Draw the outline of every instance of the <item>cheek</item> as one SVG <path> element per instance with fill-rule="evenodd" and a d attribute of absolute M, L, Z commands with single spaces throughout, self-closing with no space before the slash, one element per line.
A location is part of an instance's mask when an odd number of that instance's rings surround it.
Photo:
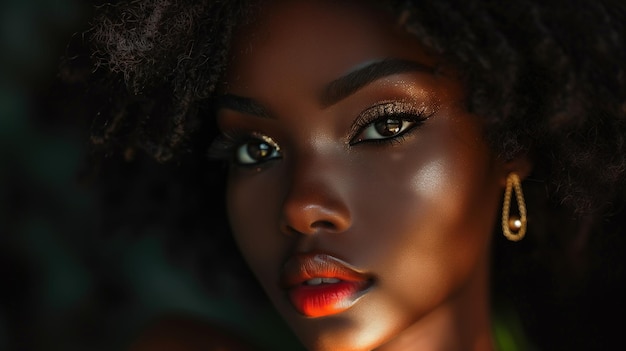
<path fill-rule="evenodd" d="M 268 175 L 264 174 L 241 179 L 236 176 L 231 176 L 227 187 L 227 207 L 232 233 L 242 255 L 258 279 L 278 271 L 280 265 L 279 261 L 284 255 L 283 241 L 277 224 L 279 216 L 278 209 L 279 196 L 276 188 L 270 185 L 277 180 Z M 259 279 L 263 282 L 266 279 Z"/>
<path fill-rule="evenodd" d="M 484 152 L 463 152 L 444 153 L 421 160 L 397 159 L 392 166 L 397 171 L 388 176 L 376 175 L 378 187 L 367 196 L 373 200 L 367 210 L 362 211 L 369 220 L 369 227 L 360 231 L 365 237 L 368 255 L 361 258 L 380 272 L 381 285 L 388 287 L 389 301 L 394 301 L 394 311 L 401 311 L 409 306 L 415 309 L 425 309 L 440 302 L 474 276 L 485 264 L 499 200 L 499 185 L 494 166 Z"/>

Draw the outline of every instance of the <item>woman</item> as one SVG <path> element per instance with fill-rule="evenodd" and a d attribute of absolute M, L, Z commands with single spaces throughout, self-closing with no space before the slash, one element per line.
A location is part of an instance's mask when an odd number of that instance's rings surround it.
<path fill-rule="evenodd" d="M 211 139 L 210 158 L 227 161 L 226 207 L 230 230 L 243 257 L 269 299 L 305 347 L 314 350 L 494 350 L 493 303 L 501 272 L 493 271 L 495 257 L 517 249 L 500 241 L 500 235 L 517 242 L 527 233 L 534 246 L 558 240 L 577 240 L 600 228 L 605 214 L 616 209 L 624 194 L 626 111 L 624 6 L 580 4 L 581 9 L 523 2 L 500 5 L 486 1 L 274 1 L 256 2 L 228 1 L 186 4 L 158 1 L 105 7 L 96 19 L 91 37 L 97 64 L 123 77 L 129 92 L 125 102 L 113 107 L 104 132 L 96 140 L 104 144 L 126 134 L 125 153 L 140 148 L 165 162 L 192 148 L 201 148 Z M 575 19 L 586 17 L 589 28 L 579 27 Z M 552 231 L 557 222 L 564 234 Z"/>

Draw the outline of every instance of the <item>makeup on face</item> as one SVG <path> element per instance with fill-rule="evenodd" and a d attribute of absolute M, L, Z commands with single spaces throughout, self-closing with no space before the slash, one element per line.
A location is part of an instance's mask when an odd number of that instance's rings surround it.
<path fill-rule="evenodd" d="M 366 291 L 371 285 L 372 279 L 368 274 L 335 257 L 326 254 L 314 253 L 297 254 L 289 258 L 285 264 L 281 276 L 280 285 L 287 293 L 293 306 L 301 313 L 308 317 L 322 317 L 342 312 L 352 306 Z"/>
<path fill-rule="evenodd" d="M 410 339 L 416 347 L 442 348 L 456 332 L 460 321 L 471 321 L 466 338 L 488 338 L 488 254 L 505 172 L 482 138 L 482 121 L 464 109 L 462 83 L 440 71 L 437 58 L 428 55 L 416 38 L 398 29 L 393 18 L 360 2 L 280 1 L 267 4 L 257 19 L 237 33 L 217 120 L 222 136 L 213 144 L 212 153 L 230 163 L 227 197 L 228 212 L 233 234 L 242 254 L 275 307 L 309 350 L 370 350 L 380 346 L 387 350 L 401 349 L 397 341 Z"/>

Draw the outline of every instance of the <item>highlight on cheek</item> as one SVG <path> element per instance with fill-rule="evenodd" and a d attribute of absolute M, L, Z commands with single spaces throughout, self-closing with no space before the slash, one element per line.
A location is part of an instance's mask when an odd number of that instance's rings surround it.
<path fill-rule="evenodd" d="M 446 167 L 443 160 L 434 160 L 424 165 L 423 165 L 418 173 L 416 173 L 412 181 L 413 191 L 426 195 L 435 196 L 443 191 L 445 180 L 451 175 L 447 174 L 450 172 Z"/>
<path fill-rule="evenodd" d="M 9 141 L 25 139 L 27 160 L 9 158 L 9 193 L 21 195 L 0 226 L 25 231 L 26 239 L 65 240 L 76 238 L 98 250 L 81 232 L 159 234 L 147 244 L 174 245 L 191 292 L 198 292 L 196 282 L 207 286 L 207 304 L 226 302 L 221 318 L 210 318 L 209 332 L 180 324 L 158 330 L 157 346 L 170 337 L 183 340 L 168 349 L 234 350 L 299 350 L 284 341 L 293 334 L 307 351 L 389 351 L 448 350 L 453 351 L 623 349 L 624 297 L 626 234 L 626 0 L 568 1 L 566 9 L 557 1 L 427 0 L 422 1 L 236 0 L 196 1 L 150 0 L 100 1 L 76 0 L 87 5 L 85 28 L 57 26 L 70 36 L 55 73 L 41 91 L 21 61 L 9 79 L 28 73 L 16 96 L 38 104 L 21 112 L 37 112 L 34 134 L 15 134 Z M 19 344 L 25 327 L 37 327 L 36 344 L 82 341 L 91 328 L 64 329 L 90 321 L 94 315 L 74 312 L 100 295 L 97 280 L 80 283 L 67 313 L 55 313 L 55 317 L 81 317 L 58 329 L 46 311 L 34 311 L 44 295 L 30 293 L 39 274 L 39 245 L 19 239 L 4 264 L 26 274 L 18 283 L 3 286 L 4 295 L 20 297 L 0 301 L 7 330 L 0 338 L 0 345 Z M 30 167 L 42 144 L 31 136 L 50 129 L 57 144 L 55 121 L 71 124 L 72 140 L 84 126 L 90 148 L 74 179 L 66 201 L 56 201 L 59 182 L 42 182 L 42 169 Z M 130 299 L 97 304 L 98 322 L 134 329 L 144 322 L 131 307 L 132 323 L 108 323 L 107 309 L 119 320 L 118 306 L 136 306 L 138 298 L 153 299 L 131 283 L 123 295 Z M 87 268 L 112 267 L 124 282 L 135 283 L 113 260 L 101 263 L 74 247 L 72 258 L 86 258 Z M 57 203 L 71 209 L 86 193 L 95 190 L 95 202 L 60 221 Z M 264 303 L 272 304 L 290 329 L 275 335 Z M 519 217 L 528 223 L 528 239 L 519 246 L 507 231 L 522 227 L 507 220 Z M 259 347 L 232 347 L 220 342 L 247 338 Z M 146 242 L 122 239 L 110 244 L 131 244 L 129 255 Z M 58 224 L 72 231 L 61 237 L 49 226 Z M 516 202 L 512 198 L 506 179 L 514 179 Z M 56 169 L 68 158 L 45 160 Z M 32 219 L 21 213 L 27 204 L 34 209 Z M 161 265 L 140 265 L 142 269 L 171 269 Z M 94 224 L 82 216 L 93 210 Z M 72 94 L 71 105 L 64 104 L 64 94 Z M 33 305 L 22 293 L 38 298 Z M 18 46 L 28 37 L 15 36 Z M 40 171 L 32 178 L 23 171 Z"/>

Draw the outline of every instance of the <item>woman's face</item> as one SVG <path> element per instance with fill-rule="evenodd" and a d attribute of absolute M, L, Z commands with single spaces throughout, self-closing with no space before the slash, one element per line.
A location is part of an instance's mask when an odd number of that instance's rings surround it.
<path fill-rule="evenodd" d="M 233 153 L 226 201 L 234 235 L 244 257 L 278 310 L 309 350 L 347 350 L 402 349 L 402 345 L 437 345 L 471 332 L 473 320 L 485 309 L 488 292 L 489 245 L 506 173 L 504 164 L 495 158 L 483 140 L 480 118 L 466 112 L 462 85 L 449 70 L 440 67 L 438 57 L 428 55 L 417 40 L 402 31 L 383 11 L 365 6 L 363 2 L 301 1 L 273 1 L 265 6 L 254 22 L 237 31 L 218 118 L 226 149 Z"/>

